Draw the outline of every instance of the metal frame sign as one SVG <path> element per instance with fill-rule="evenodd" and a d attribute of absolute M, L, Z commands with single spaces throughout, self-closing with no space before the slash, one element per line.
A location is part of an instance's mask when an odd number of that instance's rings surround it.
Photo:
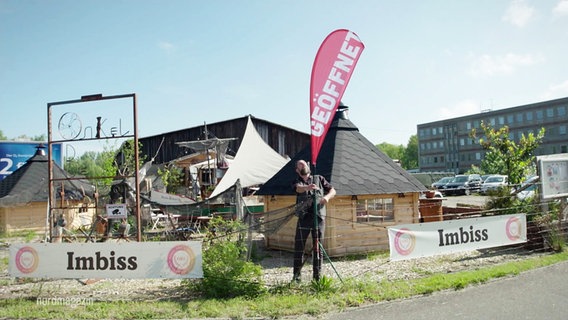
<path fill-rule="evenodd" d="M 537 168 L 541 183 L 540 193 L 542 199 L 561 198 L 568 197 L 568 154 L 554 154 L 556 155 L 538 156 L 537 159 Z"/>
<path fill-rule="evenodd" d="M 154 278 L 203 278 L 202 261 L 202 243 L 198 241 L 173 241 L 171 242 L 142 242 L 88 243 L 35 243 L 11 244 L 10 249 L 9 271 L 11 276 L 17 277 L 81 279 L 88 278 L 126 278 L 131 279 Z"/>

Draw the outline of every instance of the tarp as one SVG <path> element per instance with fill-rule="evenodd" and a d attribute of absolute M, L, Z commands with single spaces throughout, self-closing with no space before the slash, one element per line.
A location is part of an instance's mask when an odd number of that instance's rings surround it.
<path fill-rule="evenodd" d="M 282 168 L 289 160 L 285 158 L 271 148 L 262 138 L 258 133 L 255 128 L 249 116 L 243 140 L 232 163 L 230 163 L 227 171 L 213 192 L 210 197 L 214 197 L 234 185 L 239 178 L 242 188 L 263 184 Z"/>

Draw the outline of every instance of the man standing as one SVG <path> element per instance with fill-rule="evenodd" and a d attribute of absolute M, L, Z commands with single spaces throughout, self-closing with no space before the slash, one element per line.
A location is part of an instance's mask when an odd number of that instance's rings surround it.
<path fill-rule="evenodd" d="M 319 281 L 323 257 L 323 253 L 319 246 L 323 239 L 325 228 L 326 204 L 335 196 L 336 192 L 332 185 L 322 176 L 317 175 L 312 176 L 309 164 L 303 160 L 299 160 L 296 164 L 296 171 L 298 175 L 292 186 L 296 193 L 296 215 L 298 218 L 295 237 L 294 265 L 293 270 L 293 281 L 300 282 L 301 278 L 301 270 L 304 262 L 303 260 L 305 245 L 310 232 L 312 234 L 313 252 L 313 280 Z M 317 206 L 317 221 L 315 218 L 315 212 L 314 199 L 316 200 Z"/>

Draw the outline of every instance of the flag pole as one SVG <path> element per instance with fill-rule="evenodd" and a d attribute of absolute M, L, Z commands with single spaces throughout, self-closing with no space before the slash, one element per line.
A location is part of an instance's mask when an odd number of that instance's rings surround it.
<path fill-rule="evenodd" d="M 318 233 L 318 203 L 317 192 L 313 192 L 312 198 L 313 196 L 314 212 L 314 230 L 312 231 L 316 233 L 315 239 L 316 242 L 313 249 L 314 253 L 314 259 L 320 259 L 320 250 L 327 260 L 331 266 L 338 278 L 343 283 L 342 277 L 341 276 L 336 269 L 327 253 L 324 248 L 319 238 Z M 315 177 L 317 169 L 316 168 L 316 163 L 314 163 L 314 172 L 313 177 Z M 320 272 L 323 265 L 323 261 L 321 261 Z M 322 239 L 326 235 L 322 232 Z M 322 197 L 324 191 L 322 189 Z M 323 186 L 317 186 L 320 188 Z"/>
<path fill-rule="evenodd" d="M 315 175 L 317 157 L 342 97 L 356 64 L 365 46 L 356 34 L 346 29 L 337 29 L 329 34 L 324 40 L 318 50 L 312 68 L 310 84 L 310 114 L 311 140 L 311 161 L 313 162 Z M 330 262 L 329 257 L 325 251 L 318 236 L 316 235 L 314 254 L 318 254 L 317 259 L 321 249 Z M 314 233 L 318 228 L 317 214 L 318 210 L 317 197 L 314 192 Z M 339 275 L 332 263 L 333 268 L 340 279 Z"/>

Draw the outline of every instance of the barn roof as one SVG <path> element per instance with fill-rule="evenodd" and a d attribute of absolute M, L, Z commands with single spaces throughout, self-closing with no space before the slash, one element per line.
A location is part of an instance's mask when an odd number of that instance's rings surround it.
<path fill-rule="evenodd" d="M 47 202 L 49 191 L 48 176 L 48 157 L 40 152 L 38 147 L 38 152 L 32 157 L 21 167 L 5 178 L 0 183 L 0 207 L 11 207 L 25 205 L 32 202 Z M 64 184 L 65 198 L 69 200 L 80 200 L 86 195 L 92 196 L 94 192 L 93 186 L 82 180 L 62 180 Z M 53 166 L 53 179 L 63 179 L 70 178 L 69 174 L 54 163 Z M 59 199 L 60 186 L 55 185 L 56 195 Z"/>
<path fill-rule="evenodd" d="M 324 176 L 334 187 L 339 195 L 391 194 L 395 193 L 418 192 L 426 190 L 424 185 L 382 152 L 359 132 L 358 128 L 347 118 L 347 107 L 340 107 L 337 112 L 323 143 L 317 159 L 317 167 L 312 169 L 313 173 Z M 279 171 L 261 187 L 256 194 L 261 195 L 294 195 L 291 185 L 296 178 L 295 167 L 296 161 L 302 159 L 309 162 L 311 150 L 309 144 L 297 154 Z"/>

